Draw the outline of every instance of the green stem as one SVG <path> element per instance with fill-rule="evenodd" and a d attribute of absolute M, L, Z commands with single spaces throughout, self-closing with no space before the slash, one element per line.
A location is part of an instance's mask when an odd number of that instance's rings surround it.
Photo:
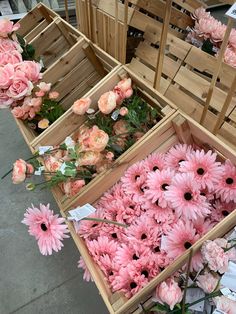
<path fill-rule="evenodd" d="M 236 246 L 236 242 L 235 244 L 228 248 L 226 248 L 225 247 L 224 252 L 226 252 L 235 247 Z"/>
<path fill-rule="evenodd" d="M 128 227 L 127 225 L 113 221 L 105 219 L 93 218 L 86 217 L 81 220 L 84 220 L 95 221 L 99 222 L 103 222 L 116 225 L 126 228 Z"/>

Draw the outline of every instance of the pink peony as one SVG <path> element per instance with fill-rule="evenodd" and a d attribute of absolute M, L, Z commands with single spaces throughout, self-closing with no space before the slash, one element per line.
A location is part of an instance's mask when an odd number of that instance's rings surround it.
<path fill-rule="evenodd" d="M 163 304 L 163 303 L 169 305 L 171 310 L 173 310 L 174 306 L 179 303 L 180 303 L 183 297 L 183 293 L 177 283 L 173 278 L 169 278 L 156 287 L 155 297 Z"/>
<path fill-rule="evenodd" d="M 219 276 L 215 275 L 217 274 L 213 275 L 213 274 L 209 272 L 205 272 L 203 275 L 199 275 L 196 282 L 198 287 L 200 287 L 205 293 L 209 294 L 213 292 L 216 288 L 218 284 L 219 280 Z"/>
<path fill-rule="evenodd" d="M 105 93 L 99 98 L 98 103 L 98 105 L 99 109 L 102 113 L 107 114 L 111 113 L 116 107 L 116 94 L 112 91 L 110 91 Z"/>
<path fill-rule="evenodd" d="M 132 86 L 132 82 L 130 78 L 126 78 L 122 80 L 115 86 L 118 87 L 124 94 L 125 98 L 127 98 L 131 97 L 133 93 Z"/>
<path fill-rule="evenodd" d="M 78 166 L 91 166 L 95 165 L 99 162 L 102 157 L 100 153 L 101 152 L 93 151 L 87 151 L 79 154 L 79 159 L 78 157 L 77 162 Z"/>
<path fill-rule="evenodd" d="M 107 133 L 100 129 L 96 126 L 93 126 L 90 133 L 88 141 L 88 145 L 90 149 L 95 151 L 100 152 L 104 150 L 108 143 L 109 139 L 109 137 Z"/>
<path fill-rule="evenodd" d="M 7 95 L 12 98 L 17 100 L 21 99 L 26 96 L 30 95 L 33 88 L 33 84 L 26 78 L 23 72 L 19 71 L 17 71 L 14 76 L 13 81 L 7 92 Z"/>
<path fill-rule="evenodd" d="M 38 63 L 34 61 L 25 61 L 16 66 L 16 70 L 22 71 L 28 79 L 29 80 L 34 83 L 38 82 L 42 77 L 42 74 L 40 73 L 41 67 L 40 63 Z"/>
<path fill-rule="evenodd" d="M 20 28 L 20 24 L 18 23 L 14 24 L 13 22 L 6 18 L 4 18 L 0 20 L 0 37 L 8 37 L 8 34 L 10 34 L 15 31 L 19 29 Z"/>
<path fill-rule="evenodd" d="M 18 184 L 24 182 L 27 176 L 33 173 L 34 169 L 32 165 L 27 163 L 23 160 L 22 159 L 18 159 L 13 165 L 12 179 L 13 183 L 14 184 Z"/>
<path fill-rule="evenodd" d="M 73 181 L 69 180 L 70 181 L 63 182 L 62 185 L 62 189 L 66 195 L 70 197 L 76 195 L 81 189 L 85 184 L 85 181 L 83 180 L 77 180 Z"/>
<path fill-rule="evenodd" d="M 16 50 L 9 52 L 10 51 L 4 52 L 0 52 L 0 62 L 1 66 L 2 66 L 9 64 L 13 64 L 11 65 L 17 64 L 21 62 L 22 62 L 22 55 L 17 51 Z"/>
<path fill-rule="evenodd" d="M 65 220 L 64 218 L 59 218 L 58 215 L 54 215 L 53 211 L 49 209 L 50 205 L 49 204 L 46 206 L 40 203 L 40 208 L 37 208 L 32 205 L 32 208 L 28 208 L 25 214 L 24 213 L 24 218 L 22 222 L 29 227 L 29 234 L 35 237 L 38 242 L 39 249 L 42 255 L 51 255 L 54 249 L 57 253 L 63 246 L 62 239 L 70 237 L 65 234 L 69 232 L 67 228 L 66 224 L 64 224 Z"/>
<path fill-rule="evenodd" d="M 56 158 L 50 155 L 49 155 L 44 158 L 44 160 L 45 168 L 50 172 L 55 172 L 59 170 L 62 164 L 63 163 Z"/>
<path fill-rule="evenodd" d="M 89 108 L 91 104 L 92 101 L 91 100 L 88 96 L 87 98 L 82 98 L 78 100 L 76 100 L 72 106 L 72 110 L 75 114 L 80 115 L 84 115 Z"/>
<path fill-rule="evenodd" d="M 50 91 L 51 87 L 51 83 L 39 82 L 41 83 L 36 86 L 41 90 L 39 91 L 41 91 L 45 93 Z"/>
<path fill-rule="evenodd" d="M 4 108 L 8 108 L 9 106 L 13 104 L 14 100 L 10 97 L 7 94 L 7 90 L 4 90 L 0 89 L 0 109 Z"/>
<path fill-rule="evenodd" d="M 0 67 L 0 87 L 1 89 L 5 89 L 9 88 L 9 87 L 12 83 L 12 82 L 14 75 L 14 66 L 11 64 L 7 64 L 7 65 Z"/>
<path fill-rule="evenodd" d="M 49 93 L 49 99 L 52 99 L 53 100 L 58 98 L 60 94 L 56 91 L 53 91 Z"/>

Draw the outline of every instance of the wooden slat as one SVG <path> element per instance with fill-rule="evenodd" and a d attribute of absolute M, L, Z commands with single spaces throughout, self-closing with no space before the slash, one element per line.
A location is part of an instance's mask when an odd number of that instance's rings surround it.
<path fill-rule="evenodd" d="M 204 3 L 200 0 L 174 0 L 174 2 L 183 8 L 192 13 L 198 8 L 200 7 L 204 7 Z"/>
<path fill-rule="evenodd" d="M 82 48 L 86 56 L 91 63 L 94 67 L 94 68 L 98 73 L 102 77 L 106 75 L 106 71 L 104 69 L 103 65 L 99 59 L 96 55 L 90 43 L 85 43 Z"/>
<path fill-rule="evenodd" d="M 30 42 L 32 40 L 41 32 L 46 28 L 49 24 L 47 20 L 44 20 L 40 22 L 39 21 L 38 25 L 29 32 L 27 34 L 24 38 L 26 42 Z"/>
<path fill-rule="evenodd" d="M 100 0 L 98 4 L 98 9 L 107 14 L 115 18 L 115 1 L 113 0 Z M 124 6 L 120 1 L 118 4 L 118 20 L 121 22 L 125 21 L 124 20 Z M 128 25 L 130 22 L 130 20 L 134 11 L 134 9 L 130 7 L 128 9 Z"/>

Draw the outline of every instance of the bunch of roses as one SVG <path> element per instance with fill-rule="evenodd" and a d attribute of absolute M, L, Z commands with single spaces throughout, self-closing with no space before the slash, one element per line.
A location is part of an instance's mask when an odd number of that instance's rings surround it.
<path fill-rule="evenodd" d="M 217 223 L 234 210 L 236 202 L 236 167 L 228 160 L 223 163 L 216 161 L 217 155 L 211 151 L 206 152 L 184 144 L 178 144 L 170 149 L 167 153 L 153 153 L 144 160 L 134 164 L 127 170 L 121 180 L 99 200 L 96 206 L 97 210 L 92 217 L 112 220 L 126 224 L 127 228 L 86 221 L 75 223 L 76 232 L 84 238 L 90 253 L 104 273 L 112 291 L 123 291 L 127 297 L 131 297 L 174 260 L 188 249 Z M 191 271 L 198 271 L 204 268 L 204 256 L 199 252 L 192 258 Z"/>
<path fill-rule="evenodd" d="M 20 26 L 17 22 L 14 26 L 10 20 L 4 19 L 0 21 L 0 108 L 3 108 L 16 105 L 20 101 L 31 94 L 33 88 L 33 84 L 37 82 L 42 78 L 40 73 L 41 67 L 39 63 L 32 61 L 23 61 L 21 53 L 22 53 L 22 49 L 16 38 L 13 32 L 19 29 Z"/>
<path fill-rule="evenodd" d="M 194 28 L 190 30 L 187 36 L 186 41 L 190 42 L 198 47 L 202 47 L 204 40 L 210 40 L 214 47 L 215 53 L 217 53 L 220 47 L 223 40 L 226 29 L 226 25 L 222 24 L 221 22 L 217 20 L 208 12 L 203 8 L 197 8 L 191 17 L 195 20 L 195 24 Z M 236 67 L 236 29 L 232 29 L 229 39 L 228 45 L 225 52 L 224 59 L 225 62 L 234 67 Z"/>

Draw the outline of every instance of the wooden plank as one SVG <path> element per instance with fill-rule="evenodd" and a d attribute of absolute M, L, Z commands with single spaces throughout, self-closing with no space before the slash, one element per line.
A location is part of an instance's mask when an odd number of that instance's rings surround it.
<path fill-rule="evenodd" d="M 187 121 L 182 115 L 179 115 L 172 119 L 172 123 L 179 140 L 181 143 L 185 143 L 189 145 L 193 144 L 193 141 L 189 126 L 188 122 Z"/>
<path fill-rule="evenodd" d="M 55 23 L 60 30 L 64 37 L 67 41 L 70 46 L 73 46 L 75 43 L 75 39 L 71 39 L 73 38 L 70 36 L 68 36 L 68 32 L 67 28 L 66 28 L 64 23 L 62 23 L 62 20 L 55 20 Z"/>
<path fill-rule="evenodd" d="M 174 2 L 183 8 L 192 13 L 198 8 L 200 7 L 204 7 L 204 3 L 200 0 L 174 0 Z"/>
<path fill-rule="evenodd" d="M 40 54 L 40 57 L 42 57 L 44 64 L 46 68 L 50 67 L 53 63 L 65 53 L 70 47 L 68 44 L 68 42 L 61 36 L 60 36 L 47 48 Z"/>
<path fill-rule="evenodd" d="M 94 67 L 98 74 L 102 76 L 102 77 L 106 75 L 106 71 L 105 71 L 103 66 L 101 62 L 94 52 L 93 48 L 92 47 L 89 43 L 87 43 L 82 46 L 83 50 L 88 59 Z"/>
<path fill-rule="evenodd" d="M 107 14 L 115 18 L 115 15 L 116 5 L 114 0 L 100 0 L 98 4 L 98 9 Z M 124 8 L 124 4 L 122 4 L 119 0 L 118 5 L 118 21 L 122 22 L 123 24 L 124 20 L 124 17 L 125 13 Z M 130 20 L 133 14 L 134 10 L 133 8 L 129 7 L 128 10 L 128 15 L 127 19 L 129 25 L 130 21 Z"/>
<path fill-rule="evenodd" d="M 39 24 L 29 32 L 25 36 L 24 38 L 26 42 L 30 42 L 32 40 L 41 32 L 49 25 L 47 20 L 42 20 L 44 21 L 39 22 Z"/>
<path fill-rule="evenodd" d="M 33 153 L 34 151 L 34 150 L 31 146 L 31 142 L 35 137 L 35 135 L 32 129 L 31 129 L 24 124 L 24 121 L 21 120 L 16 118 L 13 116 L 15 120 L 15 121 L 19 128 L 21 133 L 22 134 L 24 139 L 28 146 L 31 150 Z"/>

